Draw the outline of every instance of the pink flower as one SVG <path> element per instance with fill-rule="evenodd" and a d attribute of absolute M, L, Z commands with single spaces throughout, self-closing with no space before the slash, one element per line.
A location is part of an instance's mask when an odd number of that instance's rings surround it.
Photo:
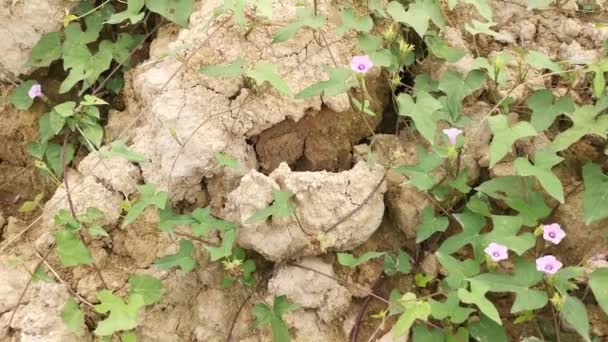
<path fill-rule="evenodd" d="M 357 73 L 367 73 L 368 70 L 372 68 L 374 64 L 368 55 L 364 55 L 360 56 L 353 56 L 351 63 L 351 69 Z"/>
<path fill-rule="evenodd" d="M 551 242 L 556 245 L 560 243 L 562 239 L 566 236 L 566 234 L 564 230 L 562 230 L 560 225 L 556 223 L 555 223 L 548 225 L 544 225 L 543 230 L 543 238 L 548 241 Z"/>
<path fill-rule="evenodd" d="M 484 250 L 484 251 L 492 260 L 496 262 L 507 259 L 508 257 L 508 248 L 505 246 L 492 242 Z"/>
<path fill-rule="evenodd" d="M 449 142 L 453 145 L 457 144 L 456 143 L 456 140 L 459 135 L 463 133 L 463 131 L 457 128 L 448 128 L 441 131 L 448 137 Z"/>
<path fill-rule="evenodd" d="M 559 271 L 563 265 L 555 256 L 551 255 L 547 255 L 536 259 L 536 269 L 541 272 L 552 275 Z"/>
<path fill-rule="evenodd" d="M 41 85 L 39 84 L 34 84 L 29 90 L 28 92 L 28 96 L 33 99 L 37 97 L 39 97 L 43 96 L 43 94 L 41 90 Z"/>

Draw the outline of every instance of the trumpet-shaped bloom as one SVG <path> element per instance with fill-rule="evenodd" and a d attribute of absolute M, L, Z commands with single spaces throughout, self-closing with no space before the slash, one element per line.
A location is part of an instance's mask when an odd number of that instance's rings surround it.
<path fill-rule="evenodd" d="M 455 145 L 456 144 L 456 140 L 459 135 L 463 133 L 463 131 L 457 128 L 448 128 L 441 131 L 448 137 L 448 139 L 451 145 Z"/>
<path fill-rule="evenodd" d="M 562 239 L 566 236 L 566 234 L 564 230 L 562 230 L 560 225 L 556 223 L 552 223 L 554 224 L 544 225 L 543 230 L 543 238 L 548 241 L 551 242 L 556 245 L 560 243 Z"/>
<path fill-rule="evenodd" d="M 496 262 L 507 259 L 508 257 L 508 249 L 507 247 L 497 243 L 491 242 L 484 250 L 484 251 L 492 260 Z"/>
<path fill-rule="evenodd" d="M 559 271 L 563 265 L 555 256 L 551 255 L 545 255 L 547 256 L 540 257 L 536 259 L 536 267 L 538 271 L 543 272 L 547 274 L 552 275 Z"/>
<path fill-rule="evenodd" d="M 368 55 L 363 55 L 361 56 L 353 56 L 352 60 L 351 61 L 351 69 L 357 73 L 367 73 L 373 66 L 374 65 L 372 61 Z"/>
<path fill-rule="evenodd" d="M 28 92 L 28 96 L 33 99 L 36 97 L 40 97 L 44 95 L 43 94 L 41 90 L 41 85 L 39 84 L 34 84 L 29 90 Z"/>

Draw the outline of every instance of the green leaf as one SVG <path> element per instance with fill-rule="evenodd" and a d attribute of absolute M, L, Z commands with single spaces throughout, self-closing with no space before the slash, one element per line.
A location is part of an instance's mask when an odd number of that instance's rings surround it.
<path fill-rule="evenodd" d="M 531 123 L 537 132 L 542 132 L 550 127 L 558 116 L 564 113 L 572 113 L 577 109 L 571 97 L 567 96 L 561 97 L 555 101 L 552 92 L 547 89 L 542 89 L 536 91 L 527 101 L 528 106 L 532 111 Z"/>
<path fill-rule="evenodd" d="M 116 140 L 110 144 L 111 148 L 109 151 L 100 151 L 102 158 L 108 158 L 114 156 L 120 157 L 129 161 L 138 162 L 142 162 L 150 160 L 142 154 L 129 150 L 123 140 Z"/>
<path fill-rule="evenodd" d="M 434 144 L 438 118 L 433 114 L 443 107 L 441 103 L 428 93 L 420 91 L 416 96 L 416 102 L 413 101 L 410 95 L 403 93 L 399 94 L 397 100 L 399 108 L 399 115 L 411 117 L 416 125 L 416 128 L 420 133 L 430 144 Z"/>
<path fill-rule="evenodd" d="M 460 2 L 474 5 L 477 10 L 483 17 L 489 21 L 492 20 L 492 9 L 488 3 L 487 0 L 458 0 Z M 454 8 L 457 0 L 452 0 L 448 0 L 448 4 L 450 9 Z"/>
<path fill-rule="evenodd" d="M 247 62 L 245 59 L 239 57 L 235 60 L 227 64 L 214 64 L 203 66 L 200 70 L 201 73 L 208 76 L 217 77 L 222 77 L 229 78 L 236 77 L 240 76 L 243 72 L 243 68 Z"/>
<path fill-rule="evenodd" d="M 59 259 L 63 266 L 67 267 L 93 263 L 93 259 L 89 251 L 84 244 L 78 237 L 76 232 L 64 229 L 55 233 L 56 249 Z"/>
<path fill-rule="evenodd" d="M 66 302 L 62 308 L 61 317 L 65 325 L 67 330 L 71 333 L 75 333 L 80 331 L 84 324 L 84 314 L 78 304 L 74 299 L 70 297 Z"/>
<path fill-rule="evenodd" d="M 85 79 L 85 65 L 78 65 L 70 70 L 70 72 L 61 84 L 60 86 L 59 93 L 63 94 L 67 92 L 79 82 Z"/>
<path fill-rule="evenodd" d="M 31 141 L 33 142 L 28 143 L 26 147 L 28 151 L 35 159 L 39 159 L 39 160 L 43 159 L 47 148 L 47 142 L 45 139 L 41 139 L 41 142 Z"/>
<path fill-rule="evenodd" d="M 24 202 L 22 206 L 19 208 L 18 212 L 30 212 L 38 208 L 43 197 L 43 193 L 38 193 L 40 194 L 37 194 L 33 201 L 28 201 Z"/>
<path fill-rule="evenodd" d="M 583 210 L 585 218 L 585 223 L 588 225 L 604 218 L 608 217 L 608 207 L 605 202 L 608 198 L 608 176 L 603 173 L 600 166 L 592 163 L 587 163 L 583 168 L 584 193 L 583 194 Z"/>
<path fill-rule="evenodd" d="M 145 14 L 142 10 L 144 6 L 144 0 L 127 0 L 127 8 L 125 11 L 114 14 L 105 22 L 108 24 L 117 24 L 122 22 L 126 20 L 130 20 L 131 24 L 135 24 L 142 20 Z"/>
<path fill-rule="evenodd" d="M 273 1 L 271 0 L 257 0 L 256 3 L 257 10 L 261 15 L 266 17 L 270 19 L 272 19 L 272 12 Z"/>
<path fill-rule="evenodd" d="M 604 73 L 608 70 L 608 59 L 603 59 L 598 62 L 589 64 L 590 71 L 594 72 L 593 87 L 593 95 L 598 98 L 604 97 L 605 92 L 606 82 Z"/>
<path fill-rule="evenodd" d="M 193 211 L 191 215 L 197 221 L 191 225 L 194 236 L 206 236 L 210 230 L 228 231 L 236 229 L 236 225 L 230 222 L 225 221 L 211 216 L 210 211 L 210 207 L 205 208 L 198 208 Z"/>
<path fill-rule="evenodd" d="M 477 193 L 477 194 L 469 198 L 469 200 L 466 205 L 467 209 L 468 209 L 474 213 L 487 217 L 492 215 L 488 202 L 487 197 L 482 195 L 481 193 Z"/>
<path fill-rule="evenodd" d="M 234 21 L 243 29 L 248 23 L 245 13 L 247 3 L 246 0 L 224 0 L 222 5 L 214 9 L 213 16 L 216 17 L 224 13 L 230 13 L 234 16 Z"/>
<path fill-rule="evenodd" d="M 272 216 L 278 218 L 284 218 L 289 216 L 294 212 L 294 208 L 290 201 L 291 198 L 294 194 L 289 191 L 280 191 L 273 188 L 272 193 L 273 203 L 269 206 L 265 208 L 259 210 L 254 213 L 245 223 L 254 223 L 266 220 L 268 217 Z"/>
<path fill-rule="evenodd" d="M 461 114 L 462 103 L 465 98 L 483 86 L 486 79 L 486 74 L 480 70 L 471 70 L 464 78 L 456 72 L 451 71 L 444 74 L 438 84 L 438 89 L 442 91 L 447 95 L 445 107 L 440 110 L 440 112 L 447 112 L 444 119 L 451 121 L 454 125 L 462 117 Z"/>
<path fill-rule="evenodd" d="M 45 156 L 51 168 L 58 177 L 61 178 L 63 174 L 63 167 L 61 158 L 62 150 L 62 146 L 58 144 L 50 143 L 49 142 Z M 68 165 L 73 160 L 74 154 L 74 147 L 71 143 L 66 145 L 65 152 L 65 164 Z"/>
<path fill-rule="evenodd" d="M 417 146 L 417 164 L 413 165 L 401 165 L 393 169 L 394 171 L 407 176 L 410 179 L 406 182 L 411 184 L 422 191 L 430 190 L 435 184 L 437 180 L 435 178 L 432 173 L 443 163 L 443 158 L 433 151 L 427 153 L 421 146 Z"/>
<path fill-rule="evenodd" d="M 440 216 L 435 218 L 435 210 L 431 207 L 425 207 L 422 213 L 422 221 L 417 230 L 417 234 L 416 243 L 419 243 L 427 239 L 436 232 L 443 232 L 448 228 L 449 221 L 446 217 Z"/>
<path fill-rule="evenodd" d="M 503 325 L 499 315 L 499 314 L 493 303 L 486 298 L 485 295 L 488 289 L 486 285 L 479 283 L 475 281 L 470 281 L 471 290 L 469 291 L 464 288 L 458 288 L 458 295 L 460 299 L 463 303 L 469 304 L 473 304 L 485 315 L 499 325 Z"/>
<path fill-rule="evenodd" d="M 162 297 L 165 292 L 165 289 L 162 285 L 160 280 L 152 276 L 148 275 L 134 275 L 130 277 L 128 281 L 131 287 L 130 296 L 136 295 L 140 295 L 143 299 L 145 305 L 150 305 L 155 303 L 159 301 Z"/>
<path fill-rule="evenodd" d="M 383 4 L 381 0 L 369 0 L 371 1 L 367 2 L 368 8 L 371 11 L 377 16 L 380 18 L 384 18 L 387 16 L 386 15 Z"/>
<path fill-rule="evenodd" d="M 478 322 L 470 323 L 468 327 L 471 335 L 476 341 L 481 342 L 508 342 L 508 338 L 506 333 L 504 327 L 496 323 L 496 322 L 485 315 L 481 315 L 481 318 Z"/>
<path fill-rule="evenodd" d="M 444 333 L 441 330 L 433 328 L 430 331 L 427 326 L 422 324 L 415 324 L 413 328 L 413 334 L 412 340 L 416 342 L 444 342 L 446 337 Z"/>
<path fill-rule="evenodd" d="M 33 80 L 29 80 L 22 83 L 11 91 L 12 92 L 8 95 L 8 99 L 18 110 L 26 110 L 30 108 L 34 101 L 28 94 L 30 89 L 34 85 L 38 83 Z"/>
<path fill-rule="evenodd" d="M 137 342 L 137 336 L 135 332 L 133 331 L 129 331 L 122 333 L 121 338 L 120 336 L 121 342 Z"/>
<path fill-rule="evenodd" d="M 124 81 L 123 76 L 119 75 L 109 79 L 104 85 L 105 89 L 111 92 L 116 95 L 118 95 L 123 87 L 124 85 Z"/>
<path fill-rule="evenodd" d="M 386 11 L 397 21 L 403 23 L 413 28 L 417 32 L 420 37 L 423 37 L 428 29 L 429 25 L 429 20 L 432 20 L 438 27 L 443 28 L 445 24 L 438 0 L 418 0 L 410 4 L 406 13 L 402 5 L 397 1 L 391 1 L 388 5 Z"/>
<path fill-rule="evenodd" d="M 277 31 L 274 37 L 272 42 L 273 44 L 287 41 L 295 35 L 297 31 L 304 27 L 308 27 L 313 29 L 317 29 L 323 26 L 326 20 L 326 16 L 321 15 L 315 16 L 313 9 L 306 7 L 301 8 L 296 8 L 296 20 L 281 28 Z"/>
<path fill-rule="evenodd" d="M 498 200 L 504 201 L 510 207 L 518 211 L 520 216 L 523 220 L 523 224 L 527 226 L 535 226 L 539 220 L 550 214 L 551 210 L 546 204 L 544 200 L 543 195 L 534 189 L 534 185 L 531 179 L 514 176 L 502 176 L 493 178 L 485 182 L 475 189 L 480 192 Z"/>
<path fill-rule="evenodd" d="M 468 259 L 464 261 L 460 261 L 449 255 L 439 251 L 435 253 L 440 264 L 448 271 L 448 275 L 445 279 L 448 286 L 453 289 L 457 289 L 462 287 L 466 278 L 473 276 L 479 273 L 480 271 L 479 263 L 472 259 Z"/>
<path fill-rule="evenodd" d="M 232 156 L 226 152 L 222 151 L 218 151 L 215 155 L 215 159 L 219 166 L 232 168 L 236 168 L 238 165 L 238 161 Z"/>
<path fill-rule="evenodd" d="M 590 342 L 590 329 L 587 311 L 585 306 L 578 298 L 571 296 L 567 295 L 560 309 L 561 314 L 565 321 L 569 323 L 579 334 L 585 341 Z"/>
<path fill-rule="evenodd" d="M 436 56 L 440 58 L 445 59 L 447 62 L 454 63 L 458 61 L 464 57 L 466 53 L 460 49 L 449 46 L 443 39 L 434 35 L 427 35 L 424 39 L 425 42 L 430 51 Z"/>
<path fill-rule="evenodd" d="M 110 336 L 116 332 L 134 329 L 138 324 L 138 311 L 146 305 L 142 296 L 138 294 L 131 294 L 127 304 L 122 298 L 115 296 L 110 290 L 101 290 L 96 294 L 101 304 L 95 305 L 96 312 L 105 314 L 109 312 L 108 318 L 98 323 L 98 327 L 94 330 L 94 334 L 100 336 Z"/>
<path fill-rule="evenodd" d="M 372 18 L 368 15 L 361 16 L 357 16 L 357 14 L 352 7 L 348 7 L 343 10 L 340 14 L 341 18 L 341 24 L 336 30 L 337 35 L 341 37 L 348 31 L 352 29 L 358 32 L 362 32 L 366 33 L 370 32 L 374 25 Z"/>
<path fill-rule="evenodd" d="M 598 268 L 590 275 L 589 285 L 593 293 L 596 300 L 605 313 L 608 314 L 608 286 L 605 285 L 608 284 L 608 268 Z"/>
<path fill-rule="evenodd" d="M 32 283 L 42 282 L 51 283 L 55 283 L 54 278 L 48 275 L 42 266 L 38 266 L 40 267 L 37 267 L 32 275 Z"/>
<path fill-rule="evenodd" d="M 505 34 L 497 32 L 490 28 L 497 25 L 495 22 L 491 21 L 485 23 L 473 19 L 471 22 L 472 24 L 471 26 L 469 23 L 465 24 L 465 29 L 473 35 L 481 34 L 485 34 L 493 37 L 499 40 L 505 40 L 509 38 Z"/>
<path fill-rule="evenodd" d="M 84 73 L 85 79 L 88 83 L 88 85 L 94 84 L 103 72 L 109 69 L 113 58 L 114 47 L 113 43 L 107 40 L 103 40 L 100 44 L 97 52 L 92 57 L 88 59 L 85 65 L 85 71 Z"/>
<path fill-rule="evenodd" d="M 77 231 L 80 227 L 80 222 L 74 218 L 68 210 L 64 209 L 60 209 L 53 219 L 55 224 L 58 225 L 62 226 L 69 230 L 73 231 Z"/>
<path fill-rule="evenodd" d="M 485 273 L 470 279 L 470 283 L 482 284 L 488 291 L 495 292 L 513 292 L 516 296 L 515 300 L 511 309 L 511 313 L 516 313 L 529 310 L 534 310 L 542 308 L 547 304 L 548 300 L 546 292 L 531 288 L 543 280 L 543 274 L 537 271 L 534 264 L 519 257 L 516 261 L 514 275 L 510 275 L 499 273 Z"/>
<path fill-rule="evenodd" d="M 209 246 L 205 246 L 205 248 L 208 252 L 210 256 L 210 261 L 215 261 L 232 256 L 232 251 L 236 237 L 237 232 L 236 228 L 228 230 L 224 231 L 222 238 L 222 242 L 219 247 Z"/>
<path fill-rule="evenodd" d="M 85 106 L 93 106 L 104 105 L 108 105 L 108 102 L 104 101 L 104 100 L 92 95 L 85 94 L 83 99 L 84 100 L 80 102 L 80 105 Z"/>
<path fill-rule="evenodd" d="M 271 308 L 267 305 L 262 303 L 256 304 L 252 312 L 253 316 L 256 318 L 254 325 L 257 328 L 266 325 L 270 323 L 274 342 L 289 342 L 291 339 L 288 329 L 282 318 L 282 315 L 290 311 L 296 310 L 300 305 L 290 303 L 285 295 L 274 297 L 273 307 Z"/>
<path fill-rule="evenodd" d="M 273 87 L 280 92 L 287 96 L 291 96 L 292 94 L 287 84 L 279 75 L 278 71 L 278 67 L 274 64 L 267 63 L 263 62 L 260 62 L 255 65 L 253 69 L 246 72 L 247 76 L 255 80 L 257 84 L 261 85 L 266 81 Z"/>
<path fill-rule="evenodd" d="M 416 295 L 410 292 L 408 292 L 401 297 L 397 302 L 403 309 L 403 312 L 398 319 L 392 329 L 393 336 L 398 337 L 405 335 L 409 330 L 414 322 L 419 319 L 425 321 L 427 320 L 431 313 L 431 305 L 426 301 L 416 299 Z"/>
<path fill-rule="evenodd" d="M 462 213 L 454 215 L 463 230 L 462 233 L 453 235 L 446 239 L 441 245 L 438 251 L 447 254 L 452 254 L 459 250 L 466 245 L 470 244 L 473 249 L 475 255 L 480 259 L 481 249 L 480 240 L 481 236 L 480 232 L 486 223 L 486 219 L 482 216 L 466 210 Z"/>
<path fill-rule="evenodd" d="M 550 146 L 551 149 L 557 152 L 565 149 L 583 137 L 588 134 L 593 134 L 605 138 L 608 130 L 608 115 L 596 115 L 598 114 L 594 107 L 590 105 L 586 105 L 576 109 L 576 111 L 572 114 L 568 114 L 573 123 L 572 127 L 557 135 Z"/>
<path fill-rule="evenodd" d="M 74 110 L 76 107 L 76 102 L 72 101 L 68 101 L 57 105 L 53 107 L 53 111 L 58 114 L 65 118 L 68 118 L 74 116 Z"/>
<path fill-rule="evenodd" d="M 318 82 L 307 87 L 297 94 L 296 94 L 295 98 L 300 99 L 308 98 L 323 94 L 327 96 L 334 96 L 342 93 L 346 93 L 349 89 L 356 85 L 357 83 L 352 76 L 353 74 L 352 70 L 345 68 L 334 68 L 324 65 L 323 69 L 329 76 L 328 80 Z"/>
<path fill-rule="evenodd" d="M 537 134 L 533 126 L 529 123 L 524 121 L 516 123 L 516 124 L 510 127 L 507 121 L 507 117 L 503 115 L 488 117 L 488 123 L 494 135 L 494 136 L 490 145 L 490 166 L 491 168 L 505 156 L 510 151 L 513 144 L 518 139 L 526 137 L 533 136 Z"/>
<path fill-rule="evenodd" d="M 459 306 L 460 300 L 459 300 L 457 292 L 450 292 L 447 296 L 446 300 L 443 302 L 436 301 L 432 299 L 428 299 L 431 306 L 431 314 L 435 319 L 442 320 L 449 317 L 451 322 L 456 324 L 460 324 L 467 320 L 467 319 L 471 313 L 475 312 L 475 310 Z"/>
<path fill-rule="evenodd" d="M 193 259 L 192 255 L 194 251 L 194 244 L 188 240 L 183 239 L 179 241 L 179 250 L 177 254 L 164 256 L 157 260 L 154 265 L 162 269 L 168 269 L 174 267 L 179 267 L 183 272 L 188 273 L 194 269 L 196 265 L 196 261 Z"/>
<path fill-rule="evenodd" d="M 62 53 L 61 42 L 61 32 L 51 32 L 43 35 L 32 49 L 29 56 L 27 63 L 29 65 L 37 68 L 50 66 L 51 63 L 61 58 Z"/>
<path fill-rule="evenodd" d="M 112 54 L 113 58 L 117 63 L 121 64 L 125 67 L 129 67 L 131 64 L 131 53 L 143 40 L 144 36 L 140 34 L 136 34 L 132 35 L 127 33 L 120 33 L 116 41 L 112 47 Z"/>
<path fill-rule="evenodd" d="M 140 194 L 139 198 L 133 205 L 129 210 L 123 221 L 122 228 L 123 228 L 135 221 L 139 215 L 143 212 L 146 207 L 153 205 L 160 209 L 164 209 L 166 205 L 168 198 L 168 193 L 163 191 L 159 192 L 156 192 L 156 187 L 152 184 L 146 184 L 135 186 Z"/>
<path fill-rule="evenodd" d="M 169 200 L 164 209 L 159 211 L 159 228 L 163 231 L 167 233 L 173 233 L 173 227 L 179 225 L 183 225 L 188 226 L 196 222 L 190 215 L 174 215 L 172 206 Z"/>
<path fill-rule="evenodd" d="M 465 168 L 465 169 L 461 171 L 455 179 L 448 182 L 448 185 L 452 188 L 466 195 L 470 192 L 472 188 L 467 184 L 469 178 L 468 175 L 468 169 Z"/>
<path fill-rule="evenodd" d="M 408 254 L 402 250 L 399 250 L 398 254 L 390 252 L 385 253 L 384 258 L 384 263 L 383 270 L 386 275 L 392 276 L 398 273 L 407 274 L 411 271 L 410 258 L 409 254 Z"/>
<path fill-rule="evenodd" d="M 504 216 L 492 215 L 493 226 L 493 230 L 486 234 L 482 235 L 481 246 L 486 246 L 493 242 L 501 244 L 507 247 L 521 256 L 530 249 L 535 246 L 536 238 L 532 233 L 526 232 L 517 236 L 523 224 L 523 218 L 520 216 Z"/>
<path fill-rule="evenodd" d="M 531 9 L 543 9 L 549 7 L 553 2 L 553 0 L 528 0 L 528 8 Z"/>
<path fill-rule="evenodd" d="M 559 293 L 563 295 L 567 295 L 570 290 L 573 290 L 579 288 L 576 284 L 576 279 L 580 279 L 583 274 L 584 270 L 582 267 L 570 266 L 561 269 L 554 275 L 552 280 L 553 286 L 557 289 Z"/>
<path fill-rule="evenodd" d="M 520 157 L 514 161 L 514 166 L 517 174 L 523 176 L 532 176 L 536 178 L 545 190 L 550 195 L 561 203 L 564 203 L 564 195 L 562 183 L 559 179 L 550 169 L 564 159 L 558 156 L 554 152 L 547 150 L 541 150 L 536 153 L 535 158 L 537 160 L 533 166 L 528 159 Z M 552 164 L 544 165 L 538 163 L 538 159 L 542 158 L 552 158 Z"/>
<path fill-rule="evenodd" d="M 145 0 L 145 4 L 148 9 L 153 12 L 157 13 L 171 21 L 183 27 L 187 27 L 189 18 L 193 8 L 193 0 Z"/>
<path fill-rule="evenodd" d="M 96 123 L 95 124 L 87 125 L 82 129 L 85 137 L 89 141 L 98 149 L 101 145 L 103 137 L 104 131 L 102 126 Z"/>
<path fill-rule="evenodd" d="M 352 107 L 356 110 L 367 114 L 373 117 L 377 116 L 376 115 L 370 108 L 370 104 L 369 100 L 365 99 L 364 99 L 362 104 L 359 100 L 355 99 L 357 98 L 352 97 L 351 100 Z"/>
<path fill-rule="evenodd" d="M 108 237 L 109 235 L 103 227 L 98 224 L 92 224 L 88 229 L 89 234 L 90 234 L 94 237 L 104 236 Z"/>
<path fill-rule="evenodd" d="M 337 253 L 338 262 L 342 265 L 348 267 L 355 267 L 359 265 L 367 262 L 372 259 L 382 257 L 386 254 L 383 252 L 379 252 L 369 251 L 358 257 L 354 257 L 351 253 Z"/>
<path fill-rule="evenodd" d="M 560 72 L 564 70 L 556 63 L 552 61 L 548 56 L 543 53 L 535 51 L 529 51 L 526 56 L 525 60 L 528 64 L 534 68 L 539 70 L 548 69 L 554 72 Z"/>

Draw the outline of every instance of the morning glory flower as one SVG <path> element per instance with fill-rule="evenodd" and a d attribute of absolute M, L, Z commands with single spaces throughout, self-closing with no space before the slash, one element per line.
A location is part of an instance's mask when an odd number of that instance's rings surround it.
<path fill-rule="evenodd" d="M 551 275 L 555 274 L 557 272 L 561 269 L 563 265 L 555 256 L 551 255 L 540 257 L 536 259 L 536 269 L 541 272 Z"/>
<path fill-rule="evenodd" d="M 562 239 L 566 236 L 566 234 L 564 230 L 562 230 L 560 225 L 556 223 L 552 223 L 554 224 L 544 225 L 543 228 L 543 238 L 548 241 L 551 242 L 556 245 L 560 243 Z"/>
<path fill-rule="evenodd" d="M 497 243 L 491 242 L 484 250 L 484 251 L 492 260 L 496 262 L 507 259 L 508 257 L 508 249 L 507 247 Z"/>
<path fill-rule="evenodd" d="M 366 73 L 372 68 L 374 64 L 368 55 L 364 55 L 360 56 L 353 56 L 352 60 L 351 61 L 351 69 L 357 73 L 362 73 L 360 74 Z"/>
<path fill-rule="evenodd" d="M 28 96 L 33 99 L 37 97 L 42 97 L 43 95 L 42 91 L 41 90 L 41 85 L 39 84 L 35 84 L 29 89 L 28 94 Z"/>
<path fill-rule="evenodd" d="M 448 137 L 450 144 L 454 145 L 456 144 L 456 140 L 459 135 L 463 133 L 463 131 L 457 128 L 448 128 L 441 131 Z"/>

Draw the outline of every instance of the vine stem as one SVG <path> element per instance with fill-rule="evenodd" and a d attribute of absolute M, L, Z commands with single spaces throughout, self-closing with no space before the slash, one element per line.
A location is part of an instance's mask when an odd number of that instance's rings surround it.
<path fill-rule="evenodd" d="M 101 4 L 94 8 L 75 18 L 73 20 L 81 19 L 81 18 L 85 17 L 90 14 L 102 7 L 106 5 L 106 4 L 110 2 L 110 0 L 105 0 L 105 1 L 101 3 Z"/>
<path fill-rule="evenodd" d="M 25 295 L 31 284 L 33 280 L 33 276 L 35 272 L 35 270 L 39 268 L 48 257 L 52 250 L 52 246 L 45 254 L 42 258 L 36 265 L 34 268 L 34 270 L 31 274 L 29 279 L 21 293 L 13 311 L 9 319 L 7 326 L 7 332 L 10 332 L 12 322 L 22 302 Z"/>
<path fill-rule="evenodd" d="M 554 327 L 555 325 L 556 342 L 561 342 L 560 331 L 559 323 L 558 321 L 556 312 L 554 307 L 552 306 L 554 305 L 550 305 L 553 317 Z"/>
<path fill-rule="evenodd" d="M 60 276 L 54 269 L 37 250 L 34 249 L 34 253 L 51 272 L 55 277 L 58 280 L 64 285 L 69 292 L 77 298 L 84 304 L 94 309 L 94 305 L 88 301 L 71 288 Z"/>
<path fill-rule="evenodd" d="M 68 170 L 65 158 L 65 152 L 66 148 L 69 138 L 69 134 L 65 134 L 61 152 L 61 160 L 63 171 L 63 176 L 64 186 L 66 191 L 67 199 L 72 216 L 76 219 L 76 213 L 72 198 L 69 187 L 68 176 Z M 104 288 L 109 289 L 101 273 L 101 272 L 96 263 L 93 259 L 92 265 L 94 269 Z M 87 243 L 81 230 L 79 230 L 78 234 L 81 241 L 89 251 L 89 247 Z M 81 223 L 83 226 L 85 225 Z"/>
<path fill-rule="evenodd" d="M 351 331 L 351 342 L 357 342 L 359 333 L 360 331 L 360 325 L 364 315 L 373 297 L 369 296 L 367 296 L 361 309 L 358 315 L 357 316 L 355 324 L 352 330 Z M 377 281 L 374 287 L 374 288 L 378 288 L 384 279 L 386 279 L 382 275 Z M 384 317 L 383 320 L 384 322 Z"/>
<path fill-rule="evenodd" d="M 51 206 L 47 207 L 45 211 L 30 222 L 30 224 L 18 233 L 7 240 L 2 242 L 4 243 L 0 248 L 0 254 L 3 252 L 36 224 L 42 220 L 44 212 L 56 208 L 60 200 L 64 199 L 73 189 L 81 185 L 85 178 L 81 176 L 77 182 L 73 186 L 70 190 L 66 190 L 66 194 L 62 196 Z M 132 128 L 142 115 L 147 112 L 148 108 L 155 102 L 156 96 L 151 103 L 147 103 L 146 105 L 139 109 L 139 113 L 123 128 L 119 132 L 117 139 L 122 138 L 127 131 Z M 164 90 L 175 77 L 181 69 L 181 67 L 174 72 L 155 94 L 158 94 Z M 109 76 L 116 72 L 124 62 L 124 61 L 118 65 L 102 83 L 102 84 L 109 79 Z M 91 168 L 94 170 L 102 163 L 99 161 Z M 158 24 L 153 31 L 148 34 L 150 35 L 162 25 Z M 99 86 L 96 90 L 101 89 Z M 132 51 L 129 55 L 130 55 L 134 52 Z M 93 95 L 96 94 L 94 90 Z M 139 44 L 143 44 L 143 41 Z"/>

